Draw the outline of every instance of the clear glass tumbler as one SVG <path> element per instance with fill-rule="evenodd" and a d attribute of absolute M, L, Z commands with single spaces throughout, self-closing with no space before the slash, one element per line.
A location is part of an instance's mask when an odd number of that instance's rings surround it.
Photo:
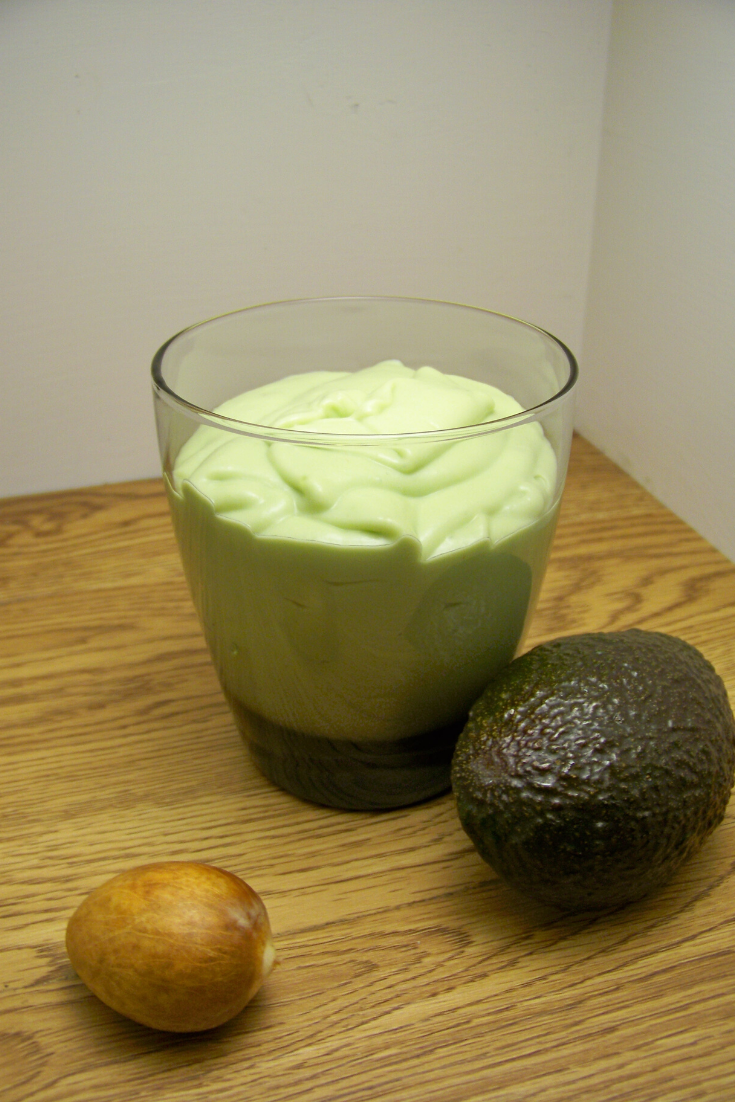
<path fill-rule="evenodd" d="M 153 387 L 163 474 L 185 573 L 222 688 L 254 761 L 268 778 L 301 798 L 341 808 L 382 809 L 419 802 L 448 789 L 453 748 L 471 705 L 494 674 L 518 653 L 543 579 L 563 488 L 571 439 L 576 360 L 561 342 L 535 326 L 488 311 L 451 303 L 377 297 L 301 300 L 251 307 L 190 327 L 170 339 L 153 358 Z M 271 385 L 250 400 L 245 418 L 231 404 L 238 395 Z M 364 389 L 364 370 L 378 364 L 380 386 Z M 487 400 L 483 383 L 516 400 Z"/>

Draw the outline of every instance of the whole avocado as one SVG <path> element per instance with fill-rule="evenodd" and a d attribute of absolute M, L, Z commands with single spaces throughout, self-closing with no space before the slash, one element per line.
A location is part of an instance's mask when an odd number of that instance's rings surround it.
<path fill-rule="evenodd" d="M 452 767 L 452 781 L 460 822 L 481 856 L 510 884 L 530 896 L 569 911 L 619 907 L 662 886 L 723 819 L 735 775 L 735 721 L 722 680 L 700 651 L 682 640 L 662 633 L 634 630 L 576 635 L 541 644 L 513 662 L 493 680 L 474 706 L 457 744 Z"/>

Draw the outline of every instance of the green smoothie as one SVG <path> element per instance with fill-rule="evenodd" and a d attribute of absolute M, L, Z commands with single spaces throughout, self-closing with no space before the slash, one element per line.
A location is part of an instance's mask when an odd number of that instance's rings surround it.
<path fill-rule="evenodd" d="M 345 443 L 310 444 L 236 434 L 210 426 L 200 426 L 179 452 L 169 490 L 173 519 L 190 587 L 225 693 L 261 767 L 278 782 L 309 797 L 345 806 L 345 796 L 325 796 L 323 779 L 285 783 L 270 755 L 309 758 L 311 772 L 352 771 L 353 806 L 391 806 L 373 794 L 360 803 L 362 788 L 386 786 L 386 772 L 423 754 L 446 788 L 447 756 L 468 709 L 493 674 L 514 658 L 543 576 L 556 519 L 556 459 L 537 421 L 501 431 L 442 436 L 442 430 L 482 425 L 522 411 L 515 400 L 486 384 L 388 360 L 357 373 L 320 372 L 286 378 L 225 402 L 216 413 L 242 423 L 345 437 Z"/>

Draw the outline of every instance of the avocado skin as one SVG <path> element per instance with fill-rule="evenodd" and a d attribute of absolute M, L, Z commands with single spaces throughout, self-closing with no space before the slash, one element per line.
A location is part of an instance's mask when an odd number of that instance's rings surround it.
<path fill-rule="evenodd" d="M 567 911 L 591 910 L 620 906 L 662 886 L 698 848 L 724 817 L 735 773 L 735 722 L 723 681 L 701 653 L 685 641 L 666 634 L 636 630 L 571 636 L 544 643 L 514 661 L 493 680 L 473 707 L 453 755 L 452 780 L 460 822 L 481 856 L 504 880 L 526 894 Z"/>

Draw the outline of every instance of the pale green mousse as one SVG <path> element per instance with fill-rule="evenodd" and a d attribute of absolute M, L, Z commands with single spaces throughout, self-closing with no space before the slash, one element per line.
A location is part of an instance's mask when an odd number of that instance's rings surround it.
<path fill-rule="evenodd" d="M 487 423 L 522 411 L 514 399 L 485 384 L 422 367 L 414 370 L 394 360 L 355 373 L 319 372 L 288 377 L 225 402 L 216 413 L 245 424 L 351 437 L 343 443 L 291 443 L 200 426 L 179 452 L 169 490 L 175 527 L 192 592 L 225 692 L 250 711 L 289 729 L 333 739 L 395 739 L 435 729 L 460 719 L 496 671 L 514 658 L 543 574 L 556 520 L 556 459 L 538 422 L 437 442 L 409 435 Z M 397 433 L 409 434 L 388 442 L 371 438 Z"/>

